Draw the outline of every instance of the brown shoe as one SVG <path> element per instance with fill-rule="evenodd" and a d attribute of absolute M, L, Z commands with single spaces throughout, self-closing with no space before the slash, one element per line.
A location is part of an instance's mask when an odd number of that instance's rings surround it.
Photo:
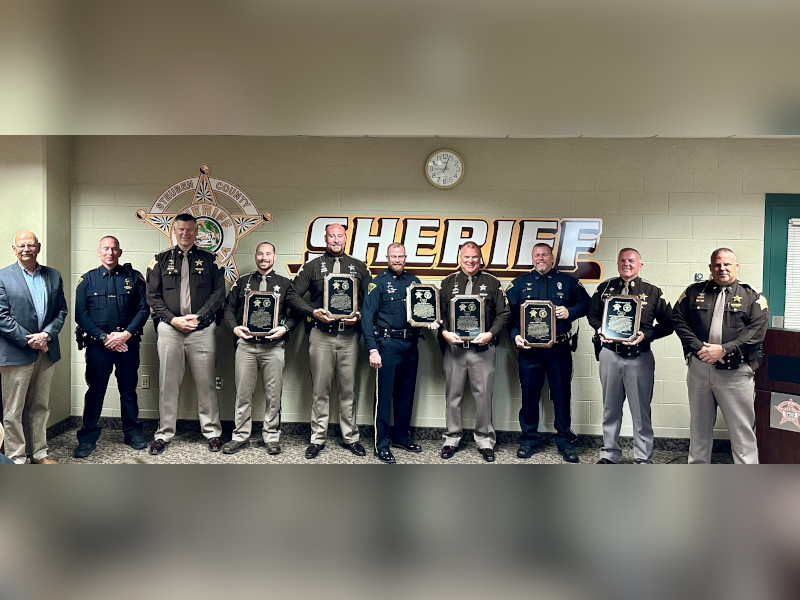
<path fill-rule="evenodd" d="M 32 458 L 31 462 L 33 463 L 31 464 L 59 464 L 56 460 L 46 457 L 39 459 Z"/>

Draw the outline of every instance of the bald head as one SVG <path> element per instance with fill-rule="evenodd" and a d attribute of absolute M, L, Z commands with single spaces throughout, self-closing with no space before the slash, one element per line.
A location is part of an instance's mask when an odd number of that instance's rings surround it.
<path fill-rule="evenodd" d="M 35 234 L 32 231 L 22 230 L 15 235 L 12 245 L 12 250 L 15 254 L 20 264 L 29 271 L 35 270 L 37 263 L 37 257 L 40 251 L 41 246 Z"/>

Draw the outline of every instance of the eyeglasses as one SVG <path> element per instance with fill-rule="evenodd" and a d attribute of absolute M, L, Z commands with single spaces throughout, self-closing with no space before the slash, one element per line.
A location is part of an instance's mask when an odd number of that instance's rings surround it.
<path fill-rule="evenodd" d="M 37 248 L 37 244 L 23 244 L 21 245 L 15 245 L 16 248 L 22 250 L 29 250 Z"/>
<path fill-rule="evenodd" d="M 387 257 L 391 260 L 395 260 L 404 259 L 408 256 L 406 255 L 390 255 Z"/>

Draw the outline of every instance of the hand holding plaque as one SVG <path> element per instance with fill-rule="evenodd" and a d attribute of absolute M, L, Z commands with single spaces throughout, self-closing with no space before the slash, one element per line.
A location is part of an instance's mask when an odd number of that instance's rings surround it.
<path fill-rule="evenodd" d="M 251 291 L 245 296 L 244 307 L 243 324 L 250 332 L 253 337 L 265 337 L 269 335 L 271 330 L 278 326 L 279 314 L 279 295 L 274 292 L 260 291 Z"/>
<path fill-rule="evenodd" d="M 415 283 L 407 287 L 406 306 L 407 322 L 413 327 L 424 327 L 429 328 L 432 324 L 441 322 L 439 298 L 439 290 L 436 286 L 427 284 Z"/>
<path fill-rule="evenodd" d="M 479 295 L 461 295 L 453 298 L 450 302 L 450 329 L 463 341 L 471 341 L 486 330 L 484 299 Z"/>
<path fill-rule="evenodd" d="M 358 310 L 358 281 L 355 276 L 348 274 L 330 274 L 325 277 L 324 288 L 323 308 L 329 318 L 338 320 L 343 319 L 351 319 L 357 316 Z"/>
<path fill-rule="evenodd" d="M 554 345 L 556 337 L 556 308 L 550 301 L 536 300 L 529 300 L 520 305 L 520 333 L 526 348 L 549 348 Z"/>
<path fill-rule="evenodd" d="M 614 295 L 606 298 L 602 320 L 601 335 L 610 342 L 631 342 L 637 339 L 640 327 L 641 309 L 641 301 L 638 296 L 626 295 Z"/>

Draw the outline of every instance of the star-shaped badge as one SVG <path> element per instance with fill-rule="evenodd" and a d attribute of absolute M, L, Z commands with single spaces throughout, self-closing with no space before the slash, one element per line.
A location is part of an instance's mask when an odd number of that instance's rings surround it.
<path fill-rule="evenodd" d="M 741 296 L 737 295 L 734 295 L 732 298 L 732 302 L 736 303 L 740 303 L 741 301 Z"/>
<path fill-rule="evenodd" d="M 485 285 L 480 285 L 479 287 L 480 291 L 486 291 L 487 286 Z"/>
<path fill-rule="evenodd" d="M 274 291 L 277 293 L 280 292 L 280 288 L 281 289 L 279 285 L 275 285 L 274 287 Z"/>
<path fill-rule="evenodd" d="M 195 261 L 196 268 L 197 267 L 202 267 L 203 265 L 203 260 L 201 259 L 199 259 Z"/>
<path fill-rule="evenodd" d="M 647 298 L 647 296 L 643 293 L 639 295 L 639 298 L 644 302 L 646 302 Z"/>

